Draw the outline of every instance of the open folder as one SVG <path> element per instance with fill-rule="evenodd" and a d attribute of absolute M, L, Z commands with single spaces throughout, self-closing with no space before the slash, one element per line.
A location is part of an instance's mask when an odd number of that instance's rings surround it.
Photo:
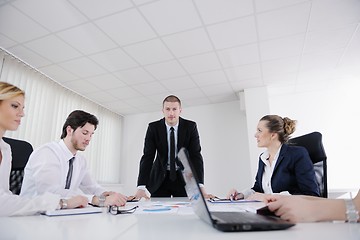
<path fill-rule="evenodd" d="M 46 211 L 41 214 L 48 216 L 61 216 L 70 215 L 87 214 L 100 213 L 102 212 L 102 208 L 98 207 L 88 206 L 83 208 L 67 209 L 63 209 L 47 211 Z"/>

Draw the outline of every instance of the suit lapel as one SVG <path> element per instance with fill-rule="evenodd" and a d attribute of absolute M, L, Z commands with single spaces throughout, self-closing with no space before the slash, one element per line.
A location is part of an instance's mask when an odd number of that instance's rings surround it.
<path fill-rule="evenodd" d="M 275 173 L 280 163 L 283 161 L 285 153 L 287 150 L 287 145 L 283 144 L 280 151 L 279 156 L 277 160 L 276 164 L 274 168 L 273 174 Z"/>
<path fill-rule="evenodd" d="M 179 117 L 179 122 L 177 134 L 178 135 L 177 138 L 178 136 L 177 143 L 177 150 L 178 152 L 183 145 L 184 140 L 186 132 L 185 131 L 184 129 L 183 131 L 184 125 L 183 118 Z"/>

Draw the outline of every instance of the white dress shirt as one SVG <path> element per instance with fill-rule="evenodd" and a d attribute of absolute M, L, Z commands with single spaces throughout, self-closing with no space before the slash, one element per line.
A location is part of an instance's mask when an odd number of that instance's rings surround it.
<path fill-rule="evenodd" d="M 271 184 L 271 180 L 275 166 L 277 162 L 282 145 L 281 145 L 274 157 L 272 164 L 270 165 L 269 160 L 268 162 L 269 156 L 269 152 L 266 150 L 260 157 L 260 158 L 263 162 L 265 164 L 264 169 L 264 171 L 262 179 L 262 187 L 264 191 L 265 194 L 273 194 L 273 192 Z M 255 193 L 256 192 L 252 189 L 243 189 L 245 190 L 241 191 L 244 195 L 245 198 L 249 197 L 250 195 Z M 284 191 L 279 194 L 289 194 L 288 191 Z"/>
<path fill-rule="evenodd" d="M 271 166 L 269 161 L 270 160 L 268 160 L 270 156 L 268 151 L 266 150 L 260 157 L 265 166 L 264 167 L 264 172 L 262 178 L 262 187 L 264 191 L 265 194 L 272 194 L 273 192 L 271 184 L 271 180 L 275 166 L 277 162 L 281 148 L 282 145 L 281 145 L 274 157 L 273 162 L 272 160 Z"/>
<path fill-rule="evenodd" d="M 86 195 L 90 203 L 94 195 L 100 196 L 105 191 L 91 176 L 87 166 L 86 158 L 77 152 L 75 156 L 72 154 L 65 144 L 63 140 L 59 140 L 61 141 L 48 143 L 35 150 L 31 155 L 25 169 L 24 179 L 20 195 L 25 196 L 36 196 L 45 192 L 49 192 L 58 194 L 62 197 L 67 198 L 77 195 Z M 73 169 L 70 189 L 65 189 L 66 179 L 69 166 L 69 161 L 72 157 L 76 157 L 73 163 Z"/>
<path fill-rule="evenodd" d="M 9 179 L 11 168 L 12 154 L 10 145 L 4 142 L 2 138 L 0 138 L 0 148 L 2 156 L 2 161 L 0 165 L 0 216 L 27 215 L 29 215 L 48 210 L 54 210 L 58 207 L 60 199 L 59 195 L 48 193 L 38 196 L 34 198 L 21 197 L 13 194 L 9 189 Z"/>

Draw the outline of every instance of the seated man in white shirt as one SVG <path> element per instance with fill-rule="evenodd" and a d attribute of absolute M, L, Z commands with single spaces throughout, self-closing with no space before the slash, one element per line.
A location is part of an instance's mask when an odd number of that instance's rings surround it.
<path fill-rule="evenodd" d="M 60 141 L 48 143 L 35 150 L 31 155 L 25 169 L 23 183 L 20 195 L 25 196 L 36 196 L 48 192 L 58 194 L 65 198 L 69 198 L 76 195 L 82 194 L 87 196 L 89 203 L 102 207 L 111 205 L 122 206 L 126 203 L 127 197 L 119 193 L 105 191 L 91 176 L 87 166 L 87 162 L 85 157 L 81 155 L 78 151 L 84 151 L 88 145 L 98 125 L 98 119 L 93 115 L 80 110 L 75 110 L 69 115 L 64 124 Z"/>

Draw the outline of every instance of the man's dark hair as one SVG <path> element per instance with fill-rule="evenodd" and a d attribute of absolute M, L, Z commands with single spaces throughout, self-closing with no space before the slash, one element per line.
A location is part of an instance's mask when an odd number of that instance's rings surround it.
<path fill-rule="evenodd" d="M 96 129 L 99 122 L 97 118 L 93 115 L 84 111 L 80 110 L 76 110 L 71 113 L 70 113 L 65 122 L 63 126 L 62 132 L 61 139 L 64 139 L 66 137 L 67 133 L 66 129 L 68 125 L 69 126 L 73 129 L 75 130 L 79 127 L 83 127 L 86 123 L 89 123 L 95 126 L 95 130 Z"/>

